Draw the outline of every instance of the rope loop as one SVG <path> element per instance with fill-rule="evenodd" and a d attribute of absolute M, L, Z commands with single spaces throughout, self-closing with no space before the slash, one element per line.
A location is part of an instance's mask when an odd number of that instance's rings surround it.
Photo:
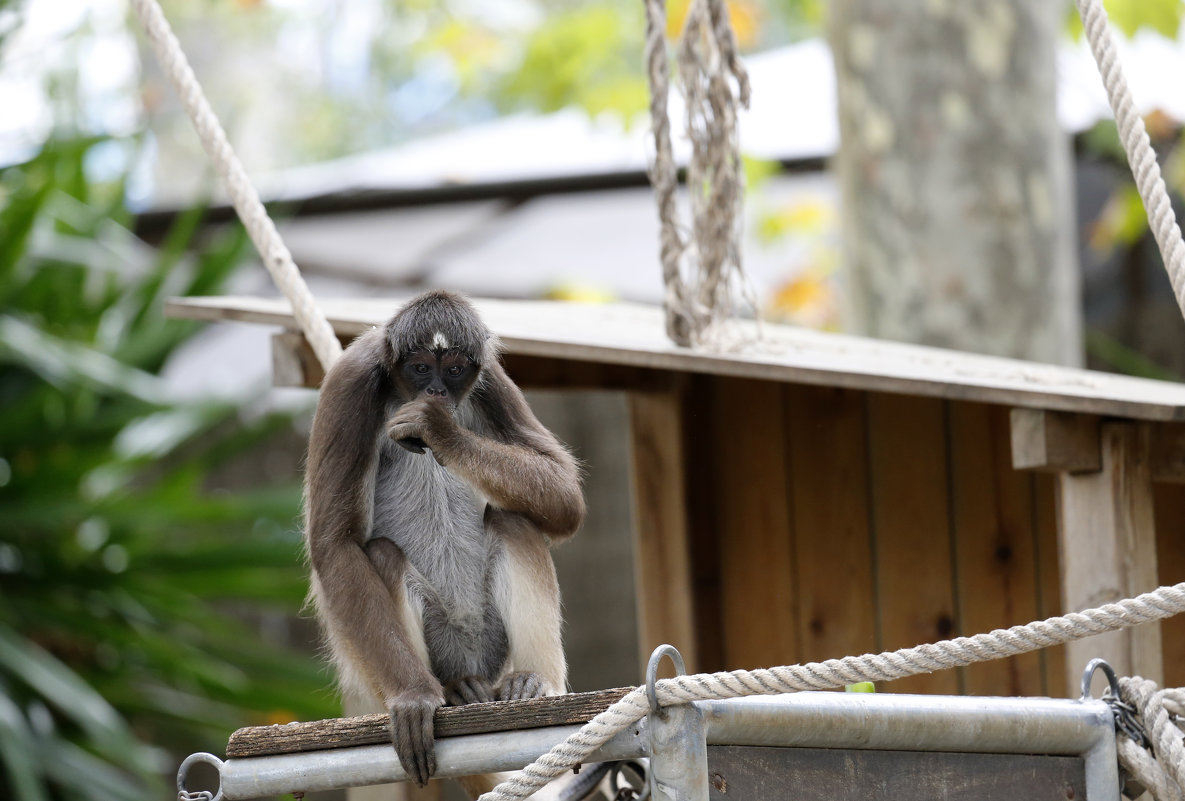
<path fill-rule="evenodd" d="M 737 290 L 749 294 L 742 267 L 741 244 L 744 185 L 737 120 L 738 107 L 748 107 L 750 87 L 724 0 L 691 0 L 675 54 L 686 111 L 685 127 L 692 149 L 687 175 L 691 223 L 690 230 L 681 222 L 676 200 L 678 176 L 672 148 L 668 107 L 670 62 L 666 36 L 667 20 L 664 0 L 646 0 L 646 38 L 644 58 L 650 85 L 650 112 L 654 151 L 649 171 L 660 219 L 660 260 L 662 267 L 667 334 L 674 343 L 683 347 L 723 345 L 719 328 L 735 314 Z"/>
<path fill-rule="evenodd" d="M 1159 689 L 1153 681 L 1136 676 L 1121 678 L 1119 683 L 1122 702 L 1134 709 L 1144 738 L 1143 744 L 1136 738 L 1122 736 L 1117 738 L 1117 747 L 1122 767 L 1141 786 L 1152 793 L 1157 801 L 1185 801 L 1185 734 L 1180 727 L 1185 719 L 1185 688 Z"/>

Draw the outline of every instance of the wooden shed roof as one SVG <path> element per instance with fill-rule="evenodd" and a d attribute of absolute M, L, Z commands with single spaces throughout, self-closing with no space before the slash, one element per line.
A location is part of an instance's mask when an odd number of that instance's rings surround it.
<path fill-rule="evenodd" d="M 737 352 L 711 353 L 675 347 L 665 336 L 661 309 L 633 304 L 588 305 L 553 301 L 474 300 L 482 314 L 509 354 L 668 371 L 709 374 L 947 398 L 1150 420 L 1185 420 L 1185 385 L 783 326 L 763 324 L 762 338 Z M 166 312 L 175 317 L 213 321 L 233 320 L 295 327 L 289 305 L 284 300 L 247 297 L 171 298 Z M 402 303 L 401 299 L 321 300 L 321 306 L 338 334 L 348 338 L 385 322 Z M 741 323 L 743 333 L 756 331 L 752 323 Z"/>

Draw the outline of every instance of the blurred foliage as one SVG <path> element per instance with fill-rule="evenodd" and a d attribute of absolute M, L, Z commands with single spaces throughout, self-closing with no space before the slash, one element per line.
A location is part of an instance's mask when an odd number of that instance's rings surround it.
<path fill-rule="evenodd" d="M 50 142 L 30 161 L 0 170 L 0 556 L 0 797 L 23 799 L 142 799 L 164 797 L 160 773 L 174 771 L 176 755 L 195 750 L 222 751 L 229 731 L 249 723 L 332 715 L 326 675 L 312 658 L 267 641 L 243 621 L 253 616 L 290 614 L 301 605 L 305 587 L 297 526 L 300 491 L 295 482 L 234 491 L 207 486 L 210 472 L 259 447 L 292 424 L 287 414 L 244 415 L 236 404 L 175 397 L 156 373 L 195 327 L 161 316 L 165 295 L 217 293 L 244 257 L 248 242 L 237 226 L 188 254 L 202 212 L 183 214 L 159 251 L 148 247 L 128 230 L 121 182 L 97 186 L 87 179 L 87 159 L 109 142 L 98 139 Z"/>
<path fill-rule="evenodd" d="M 1140 30 L 1148 29 L 1172 39 L 1176 39 L 1185 10 L 1185 2 L 1181 0 L 1103 0 L 1104 7 L 1111 21 L 1125 36 L 1132 37 Z M 1067 17 L 1067 29 L 1075 39 L 1083 35 L 1083 26 L 1075 4 L 1068 2 Z"/>

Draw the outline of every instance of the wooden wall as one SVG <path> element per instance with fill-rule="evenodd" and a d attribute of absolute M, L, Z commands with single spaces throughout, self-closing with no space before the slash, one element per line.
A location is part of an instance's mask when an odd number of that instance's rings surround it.
<path fill-rule="evenodd" d="M 1058 560 L 1053 478 L 1011 469 L 1008 407 L 731 378 L 693 376 L 686 388 L 683 427 L 697 671 L 762 667 L 886 650 L 1023 623 L 1060 612 Z M 882 691 L 1022 695 L 1066 695 L 1061 648 L 885 684 Z M 1180 485 L 1157 487 L 1156 503 L 1162 583 L 1185 580 L 1185 493 Z M 1185 618 L 1165 623 L 1167 685 L 1185 685 Z"/>

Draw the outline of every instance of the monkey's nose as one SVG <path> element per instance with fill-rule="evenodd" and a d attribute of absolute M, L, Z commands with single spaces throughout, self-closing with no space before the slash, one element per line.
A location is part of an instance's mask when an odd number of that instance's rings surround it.
<path fill-rule="evenodd" d="M 426 392 L 429 396 L 442 398 L 447 395 L 447 391 L 444 387 L 439 388 L 431 387 L 426 388 Z"/>

